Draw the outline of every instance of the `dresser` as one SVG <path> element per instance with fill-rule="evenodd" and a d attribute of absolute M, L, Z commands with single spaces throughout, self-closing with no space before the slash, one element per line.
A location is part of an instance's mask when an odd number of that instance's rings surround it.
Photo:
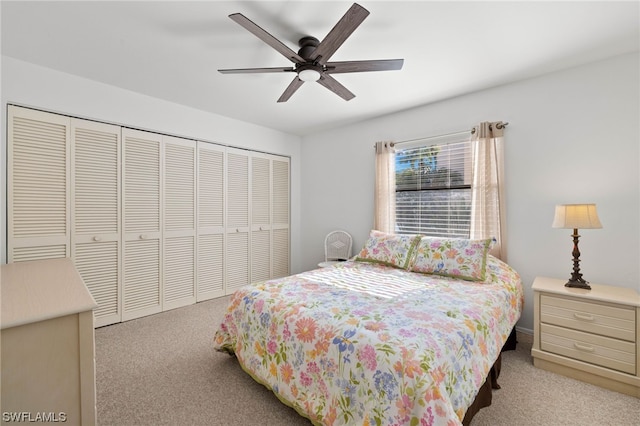
<path fill-rule="evenodd" d="M 543 277 L 536 277 L 532 287 L 534 294 L 534 340 L 532 348 L 534 366 L 612 390 L 640 398 L 640 295 L 634 289 L 589 283 L 592 290 L 564 287 L 566 280 Z"/>
<path fill-rule="evenodd" d="M 49 422 L 88 426 L 96 425 L 96 406 L 94 326 L 93 310 L 96 304 L 70 258 L 28 261 L 1 265 L 1 324 L 0 337 L 2 421 L 36 423 Z"/>

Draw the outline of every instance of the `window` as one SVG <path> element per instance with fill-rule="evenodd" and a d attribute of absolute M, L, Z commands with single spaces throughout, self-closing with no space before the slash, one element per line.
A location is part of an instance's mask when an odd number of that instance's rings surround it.
<path fill-rule="evenodd" d="M 458 141 L 410 147 L 396 150 L 395 166 L 396 170 L 396 233 L 413 234 L 418 233 L 429 236 L 469 238 L 470 232 L 471 190 L 472 177 L 471 168 L 471 141 Z"/>

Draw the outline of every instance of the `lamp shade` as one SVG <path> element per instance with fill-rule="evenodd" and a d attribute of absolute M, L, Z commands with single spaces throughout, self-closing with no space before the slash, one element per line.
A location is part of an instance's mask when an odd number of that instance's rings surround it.
<path fill-rule="evenodd" d="M 556 205 L 554 218 L 552 226 L 554 228 L 581 229 L 593 229 L 602 228 L 602 226 L 598 216 L 595 204 L 563 204 L 561 205 Z"/>

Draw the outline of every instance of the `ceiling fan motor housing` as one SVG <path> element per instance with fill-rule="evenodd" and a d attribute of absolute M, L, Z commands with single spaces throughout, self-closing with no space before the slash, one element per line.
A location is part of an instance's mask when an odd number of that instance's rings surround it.
<path fill-rule="evenodd" d="M 319 40 L 314 37 L 310 36 L 305 36 L 299 40 L 299 46 L 300 48 L 298 52 L 299 56 L 300 56 L 307 61 L 311 61 L 312 54 L 316 49 L 319 44 Z"/>

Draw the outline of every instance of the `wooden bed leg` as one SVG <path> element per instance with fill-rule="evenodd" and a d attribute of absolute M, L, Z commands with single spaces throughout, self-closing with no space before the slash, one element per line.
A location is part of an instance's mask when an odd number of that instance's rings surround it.
<path fill-rule="evenodd" d="M 497 380 L 500 374 L 501 368 L 501 354 L 500 354 L 497 359 L 490 371 L 491 385 L 492 389 L 501 389 L 500 385 L 498 384 Z"/>

